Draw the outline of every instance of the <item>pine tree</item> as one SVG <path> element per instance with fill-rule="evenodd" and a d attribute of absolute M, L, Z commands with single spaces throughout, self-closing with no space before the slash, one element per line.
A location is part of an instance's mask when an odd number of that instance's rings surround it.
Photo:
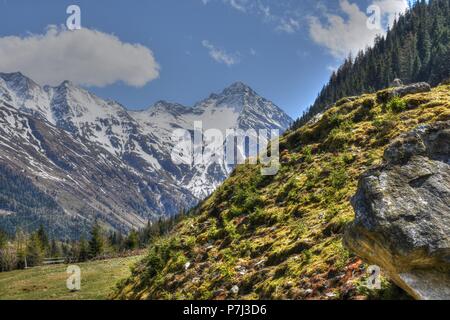
<path fill-rule="evenodd" d="M 7 235 L 4 231 L 0 229 L 0 249 L 2 249 L 6 246 L 8 239 Z"/>
<path fill-rule="evenodd" d="M 37 236 L 44 250 L 48 250 L 50 248 L 50 244 L 49 239 L 43 226 L 41 224 L 37 232 Z"/>
<path fill-rule="evenodd" d="M 51 257 L 62 257 L 63 254 L 62 249 L 59 243 L 54 239 L 52 239 L 50 245 L 50 247 L 49 252 Z"/>
<path fill-rule="evenodd" d="M 91 233 L 91 238 L 89 242 L 89 254 L 90 258 L 93 258 L 103 253 L 105 244 L 101 227 L 98 223 L 99 222 L 95 222 L 92 228 Z"/>
<path fill-rule="evenodd" d="M 139 246 L 139 236 L 138 232 L 133 230 L 134 231 L 131 231 L 126 240 L 126 248 L 129 250 L 134 250 L 138 248 Z"/>
<path fill-rule="evenodd" d="M 32 266 L 36 266 L 41 265 L 44 257 L 44 251 L 43 244 L 42 244 L 38 234 L 37 232 L 32 234 L 28 242 L 27 247 L 27 252 L 26 254 L 28 267 Z"/>
<path fill-rule="evenodd" d="M 86 240 L 84 237 L 81 237 L 79 244 L 78 261 L 83 262 L 88 260 L 90 255 L 90 245 Z"/>

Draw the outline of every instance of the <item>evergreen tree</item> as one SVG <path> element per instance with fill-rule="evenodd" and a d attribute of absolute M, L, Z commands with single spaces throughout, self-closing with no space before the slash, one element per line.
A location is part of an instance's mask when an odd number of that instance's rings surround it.
<path fill-rule="evenodd" d="M 129 250 L 134 250 L 138 248 L 139 248 L 139 236 L 138 232 L 133 230 L 134 231 L 131 231 L 126 240 L 126 248 Z"/>
<path fill-rule="evenodd" d="M 90 255 L 90 245 L 83 236 L 80 240 L 79 244 L 78 261 L 82 262 L 87 261 Z"/>
<path fill-rule="evenodd" d="M 8 238 L 6 233 L 2 230 L 0 228 L 0 249 L 2 249 L 6 246 Z"/>
<path fill-rule="evenodd" d="M 52 239 L 50 245 L 49 253 L 51 257 L 62 257 L 63 255 L 62 249 L 60 243 L 59 243 L 54 239 Z"/>
<path fill-rule="evenodd" d="M 368 48 L 364 51 L 358 53 L 355 59 L 347 58 L 339 69 L 331 75 L 329 82 L 322 90 L 314 103 L 293 125 L 294 130 L 306 123 L 316 115 L 324 111 L 331 105 L 340 99 L 346 96 L 360 95 L 366 92 L 371 92 L 388 87 L 395 78 L 400 78 L 405 83 L 424 81 L 428 82 L 432 85 L 436 85 L 450 77 L 450 0 L 421 0 L 415 2 L 409 11 L 396 20 L 385 36 L 376 38 L 373 46 Z"/>
<path fill-rule="evenodd" d="M 29 267 L 41 265 L 44 257 L 44 251 L 43 244 L 42 244 L 38 234 L 37 232 L 32 234 L 28 242 L 27 247 L 27 254 L 26 252 L 27 260 L 27 266 Z"/>
<path fill-rule="evenodd" d="M 40 226 L 37 232 L 37 236 L 44 250 L 48 250 L 50 247 L 50 242 L 46 232 L 42 224 Z"/>
<path fill-rule="evenodd" d="M 105 244 L 101 227 L 98 223 L 99 222 L 95 222 L 92 228 L 91 233 L 91 238 L 89 242 L 89 254 L 90 258 L 93 258 L 103 253 L 104 251 Z"/>

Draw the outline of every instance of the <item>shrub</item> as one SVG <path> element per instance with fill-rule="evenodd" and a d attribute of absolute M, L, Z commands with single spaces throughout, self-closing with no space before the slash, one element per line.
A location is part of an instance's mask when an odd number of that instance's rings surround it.
<path fill-rule="evenodd" d="M 393 97 L 387 104 L 387 110 L 395 113 L 399 113 L 405 111 L 407 108 L 407 104 L 405 100 L 399 97 Z"/>
<path fill-rule="evenodd" d="M 353 121 L 356 122 L 360 122 L 364 120 L 369 120 L 373 119 L 374 115 L 373 108 L 375 105 L 375 101 L 372 99 L 368 98 L 363 101 L 361 106 L 358 108 L 353 117 Z"/>
<path fill-rule="evenodd" d="M 347 182 L 348 178 L 345 168 L 338 168 L 340 169 L 333 170 L 330 175 L 330 178 L 331 184 L 335 189 L 339 189 L 345 186 L 346 182 Z"/>
<path fill-rule="evenodd" d="M 312 163 L 313 162 L 312 151 L 312 147 L 310 146 L 305 146 L 302 151 L 303 153 L 304 161 L 308 163 Z"/>
<path fill-rule="evenodd" d="M 377 92 L 377 102 L 380 103 L 387 103 L 392 96 L 392 88 L 390 88 Z"/>

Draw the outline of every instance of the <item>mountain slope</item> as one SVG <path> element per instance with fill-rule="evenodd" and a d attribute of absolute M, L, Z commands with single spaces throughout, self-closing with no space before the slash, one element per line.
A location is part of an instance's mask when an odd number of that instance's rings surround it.
<path fill-rule="evenodd" d="M 358 176 L 371 166 L 380 163 L 384 149 L 395 137 L 421 124 L 450 119 L 450 85 L 441 85 L 430 92 L 413 94 L 382 104 L 375 94 L 368 94 L 355 98 L 340 101 L 314 122 L 283 136 L 281 140 L 281 169 L 276 176 L 261 176 L 257 166 L 242 165 L 206 200 L 202 203 L 168 235 L 150 247 L 147 257 L 135 267 L 131 277 L 121 283 L 114 298 L 123 299 L 348 299 L 403 297 L 404 293 L 384 279 L 381 291 L 371 291 L 365 287 L 366 267 L 360 259 L 350 254 L 342 245 L 343 229 L 353 220 L 354 214 L 349 199 L 356 192 Z M 380 92 L 380 99 L 386 93 Z"/>
<path fill-rule="evenodd" d="M 0 124 L 2 157 L 0 163 L 28 181 L 52 200 L 68 219 L 67 225 L 52 223 L 53 213 L 34 215 L 32 205 L 24 204 L 28 211 L 22 215 L 9 208 L 8 215 L 0 215 L 0 224 L 12 232 L 19 226 L 34 228 L 42 223 L 59 235 L 78 236 L 95 219 L 100 219 L 109 227 L 124 231 L 144 226 L 146 221 L 176 214 L 182 209 L 191 207 L 201 199 L 207 196 L 226 178 L 233 167 L 220 163 L 206 163 L 200 166 L 174 163 L 172 153 L 175 143 L 172 139 L 172 132 L 176 129 L 192 130 L 195 121 L 202 121 L 205 129 L 218 127 L 223 133 L 227 129 L 277 129 L 283 132 L 292 121 L 284 112 L 269 101 L 262 98 L 246 85 L 237 83 L 224 90 L 221 94 L 214 94 L 192 108 L 160 101 L 148 110 L 131 112 L 116 102 L 104 100 L 67 81 L 56 87 L 40 86 L 20 73 L 0 74 Z M 76 228 L 69 227 L 73 218 L 83 225 L 77 235 Z M 33 223 L 24 218 L 33 215 Z M 4 186 L 8 186 L 7 177 Z"/>
<path fill-rule="evenodd" d="M 0 204 L 0 209 L 7 210 L 8 214 L 0 217 L 1 226 L 9 231 L 13 231 L 19 226 L 32 229 L 44 225 L 55 235 L 64 238 L 79 237 L 94 219 L 98 218 L 107 225 L 123 231 L 144 224 L 149 219 L 156 216 L 159 203 L 152 202 L 154 198 L 153 191 L 166 195 L 166 201 L 177 204 L 177 196 L 171 196 L 177 191 L 181 196 L 183 190 L 171 189 L 152 180 L 150 176 L 145 176 L 131 170 L 117 157 L 113 156 L 96 144 L 84 139 L 76 139 L 67 132 L 44 121 L 20 112 L 3 101 L 0 105 L 0 146 L 1 150 L 0 163 L 4 171 L 1 176 L 2 186 L 0 192 L 5 198 Z M 28 198 L 22 195 L 32 189 L 46 197 L 45 203 L 50 202 L 55 210 L 41 210 L 40 199 L 38 195 Z M 8 191 L 14 187 L 18 179 L 24 181 L 15 192 L 14 202 Z"/>

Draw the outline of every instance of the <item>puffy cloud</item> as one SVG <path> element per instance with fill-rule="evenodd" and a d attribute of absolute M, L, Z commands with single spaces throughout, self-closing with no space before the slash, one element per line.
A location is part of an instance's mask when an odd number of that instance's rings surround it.
<path fill-rule="evenodd" d="M 239 59 L 236 55 L 230 54 L 223 50 L 218 48 L 206 40 L 203 40 L 202 43 L 203 46 L 208 49 L 210 57 L 214 59 L 216 62 L 225 64 L 229 66 L 239 63 Z"/>
<path fill-rule="evenodd" d="M 409 6 L 408 1 L 406 0 L 377 0 L 373 2 L 373 5 L 378 6 L 381 10 L 382 14 L 385 19 L 385 25 L 388 26 L 386 25 L 392 26 L 394 22 L 394 21 L 398 15 L 405 12 Z"/>
<path fill-rule="evenodd" d="M 33 34 L 25 37 L 9 36 L 0 38 L 0 71 L 5 72 L 21 71 L 42 84 L 57 85 L 66 79 L 78 84 L 101 87 L 121 81 L 131 86 L 139 87 L 159 77 L 160 68 L 151 50 L 140 44 L 125 43 L 115 36 L 98 31 L 84 28 L 80 30 L 70 31 L 62 27 L 49 26 L 44 34 L 40 35 Z"/>
<path fill-rule="evenodd" d="M 350 53 L 356 54 L 360 50 L 372 44 L 376 36 L 385 33 L 385 29 L 375 29 L 367 27 L 368 16 L 365 11 L 360 10 L 356 4 L 352 4 L 347 0 L 340 0 L 340 8 L 344 16 L 324 12 L 328 23 L 323 23 L 316 17 L 311 17 L 309 26 L 311 38 L 317 43 L 327 48 L 334 57 L 339 58 L 345 57 Z M 388 23 L 392 25 L 394 20 L 397 15 L 404 12 L 408 7 L 407 0 L 375 0 L 372 4 L 380 9 L 381 19 L 386 28 Z"/>

